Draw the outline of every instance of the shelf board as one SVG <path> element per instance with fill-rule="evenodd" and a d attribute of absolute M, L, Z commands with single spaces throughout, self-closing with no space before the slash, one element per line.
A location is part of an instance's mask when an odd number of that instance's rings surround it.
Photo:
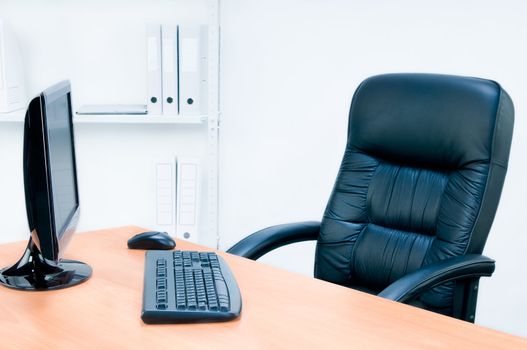
<path fill-rule="evenodd" d="M 15 122 L 15 123 L 19 122 L 23 123 L 24 122 L 25 114 L 25 110 L 17 110 L 17 111 L 6 113 L 0 113 L 0 122 Z"/>
<path fill-rule="evenodd" d="M 200 124 L 207 120 L 207 116 L 181 116 L 175 115 L 171 116 L 159 115 L 84 115 L 74 115 L 74 123 L 77 124 L 134 124 Z M 26 111 L 20 110 L 15 112 L 5 113 L 0 113 L 0 122 L 18 122 L 23 123 Z"/>
<path fill-rule="evenodd" d="M 89 123 L 110 123 L 147 124 L 200 124 L 207 119 L 207 116 L 181 116 L 175 115 L 173 116 L 157 115 L 88 115 L 74 115 L 74 123 L 80 124 Z"/>

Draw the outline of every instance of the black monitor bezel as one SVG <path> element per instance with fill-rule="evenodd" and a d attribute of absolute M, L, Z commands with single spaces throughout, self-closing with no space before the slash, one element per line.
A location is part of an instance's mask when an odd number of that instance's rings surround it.
<path fill-rule="evenodd" d="M 26 196 L 26 205 L 31 234 L 33 240 L 44 258 L 53 261 L 58 261 L 71 238 L 77 224 L 80 211 L 80 207 L 74 138 L 73 119 L 71 96 L 71 87 L 69 81 L 63 81 L 45 90 L 31 101 L 26 117 L 24 141 L 24 180 Z M 49 134 L 47 122 L 47 106 L 56 100 L 67 96 L 69 113 L 70 140 L 72 147 L 73 168 L 76 203 L 75 207 L 67 220 L 64 228 L 56 227 L 53 197 L 52 171 L 49 160 Z"/>

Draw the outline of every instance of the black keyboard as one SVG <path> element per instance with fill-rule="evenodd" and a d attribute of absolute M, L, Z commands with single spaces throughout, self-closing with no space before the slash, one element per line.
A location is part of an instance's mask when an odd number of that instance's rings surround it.
<path fill-rule="evenodd" d="M 241 297 L 237 284 L 229 267 L 222 257 L 210 252 L 182 251 L 178 250 L 174 251 L 151 250 L 146 253 L 142 317 L 143 321 L 150 324 L 159 323 L 177 323 L 223 321 L 231 320 L 239 316 L 242 304 Z"/>

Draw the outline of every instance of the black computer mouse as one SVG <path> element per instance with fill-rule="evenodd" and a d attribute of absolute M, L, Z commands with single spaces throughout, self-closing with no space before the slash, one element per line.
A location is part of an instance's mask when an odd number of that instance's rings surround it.
<path fill-rule="evenodd" d="M 150 231 L 138 234 L 134 236 L 128 240 L 128 248 L 133 249 L 161 250 L 169 250 L 175 248 L 176 244 L 174 240 L 165 232 Z"/>

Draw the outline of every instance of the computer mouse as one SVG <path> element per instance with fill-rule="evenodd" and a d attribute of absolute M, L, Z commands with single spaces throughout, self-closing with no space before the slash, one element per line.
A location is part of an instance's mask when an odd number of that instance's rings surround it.
<path fill-rule="evenodd" d="M 175 248 L 176 244 L 174 240 L 165 232 L 149 231 L 147 232 L 140 233 L 127 240 L 128 248 L 133 249 L 160 250 L 169 250 Z"/>

